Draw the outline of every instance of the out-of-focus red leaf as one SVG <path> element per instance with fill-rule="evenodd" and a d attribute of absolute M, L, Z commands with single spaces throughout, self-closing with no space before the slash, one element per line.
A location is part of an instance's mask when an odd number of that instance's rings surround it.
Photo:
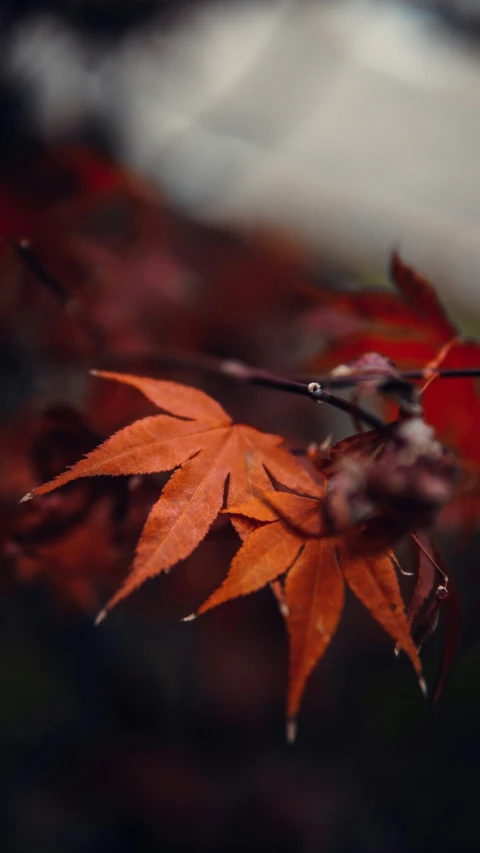
<path fill-rule="evenodd" d="M 111 501 L 105 497 L 87 506 L 85 513 L 79 522 L 68 527 L 64 532 L 29 546 L 21 543 L 11 546 L 10 553 L 14 559 L 17 576 L 24 582 L 30 582 L 38 578 L 50 585 L 56 598 L 63 603 L 72 604 L 90 614 L 94 614 L 116 578 L 120 577 L 128 564 L 129 554 L 124 542 L 116 541 Z"/>
<path fill-rule="evenodd" d="M 54 595 L 65 602 L 93 613 L 123 575 L 131 559 L 134 544 L 140 532 L 152 499 L 148 482 L 116 481 L 103 478 L 70 484 L 62 496 L 51 494 L 12 512 L 2 551 L 9 558 L 18 577 L 25 581 L 40 579 L 51 587 Z M 60 473 L 81 454 L 90 451 L 100 438 L 75 411 L 62 406 L 52 408 L 44 414 L 32 438 L 30 452 L 30 481 L 37 482 Z"/>
<path fill-rule="evenodd" d="M 372 292 L 318 294 L 319 305 L 328 304 L 360 321 L 362 326 L 356 333 L 337 336 L 336 341 L 311 365 L 316 369 L 323 369 L 353 362 L 368 352 L 375 352 L 391 359 L 399 370 L 421 368 L 433 361 L 442 347 L 457 337 L 457 330 L 446 314 L 431 284 L 394 254 L 392 258 L 391 271 L 398 293 Z M 474 479 L 475 487 L 472 493 L 480 488 L 480 445 L 478 441 L 476 425 L 480 418 L 480 405 L 477 379 L 436 380 L 426 390 L 422 400 L 427 422 L 434 426 L 440 440 L 458 451 L 464 465 Z M 442 369 L 480 367 L 480 345 L 475 341 L 458 338 L 442 360 Z M 321 307 L 316 311 L 321 319 Z"/>
<path fill-rule="evenodd" d="M 456 332 L 455 326 L 448 317 L 444 308 L 440 301 L 432 284 L 411 267 L 403 262 L 398 253 L 394 252 L 391 258 L 390 272 L 392 279 L 405 300 L 419 320 L 425 324 L 434 327 L 434 332 L 446 341 L 455 336 Z"/>
<path fill-rule="evenodd" d="M 437 380 L 426 390 L 423 401 L 426 419 L 433 424 L 444 442 L 456 448 L 465 462 L 478 475 L 480 471 L 480 444 L 476 427 L 480 414 L 480 407 L 478 391 L 478 379 L 456 379 L 454 380 Z M 480 366 L 480 345 L 473 341 L 466 341 L 451 349 L 442 364 L 443 368 L 471 368 Z"/>
<path fill-rule="evenodd" d="M 301 275 L 300 253 L 285 240 L 201 224 L 175 212 L 149 185 L 107 159 L 86 149 L 65 148 L 19 158 L 12 173 L 0 179 L 1 235 L 12 238 L 27 238 L 41 266 L 70 296 L 67 313 L 20 262 L 7 243 L 0 252 L 3 288 L 0 297 L 0 323 L 11 324 L 18 317 L 40 347 L 73 360 L 94 350 L 113 356 L 155 355 L 159 349 L 206 350 L 250 358 L 261 356 L 263 362 L 283 358 L 284 345 L 279 330 L 289 322 Z"/>

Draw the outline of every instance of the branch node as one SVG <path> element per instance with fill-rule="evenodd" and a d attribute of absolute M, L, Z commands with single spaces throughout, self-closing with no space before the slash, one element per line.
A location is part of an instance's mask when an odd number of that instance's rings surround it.
<path fill-rule="evenodd" d="M 316 402 L 320 403 L 325 402 L 325 395 L 319 382 L 313 381 L 308 384 L 308 392 L 313 398 Z"/>

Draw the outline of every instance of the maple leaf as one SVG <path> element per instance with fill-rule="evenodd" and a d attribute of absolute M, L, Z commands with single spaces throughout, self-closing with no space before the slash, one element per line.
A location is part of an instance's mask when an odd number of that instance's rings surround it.
<path fill-rule="evenodd" d="M 73 605 L 91 613 L 116 587 L 128 567 L 135 543 L 143 526 L 151 500 L 153 483 L 141 478 L 125 479 L 119 483 L 107 478 L 75 481 L 61 493 L 54 492 L 28 504 L 25 511 L 12 515 L 1 550 L 3 556 L 12 561 L 16 575 L 23 581 L 42 580 L 52 587 L 54 595 L 66 605 Z M 64 406 L 54 406 L 45 411 L 40 419 L 30 416 L 29 425 L 34 432 L 24 454 L 28 480 L 39 483 L 60 473 L 70 464 L 97 445 L 101 438 L 75 410 Z"/>
<path fill-rule="evenodd" d="M 342 362 L 350 362 L 369 352 L 379 353 L 391 359 L 397 367 L 422 365 L 429 361 L 436 353 L 439 347 L 457 336 L 457 329 L 446 313 L 431 283 L 409 266 L 394 252 L 391 257 L 390 274 L 398 292 L 375 289 L 350 292 L 328 292 L 317 290 L 311 292 L 312 299 L 320 305 L 310 323 L 328 334 L 329 329 L 323 325 L 322 314 L 327 309 L 327 321 L 331 310 L 335 310 L 345 321 L 345 332 L 340 324 L 335 336 L 339 342 L 332 345 L 320 359 L 321 364 L 329 363 L 336 365 Z"/>
<path fill-rule="evenodd" d="M 442 658 L 432 698 L 433 704 L 439 699 L 452 665 L 461 643 L 461 611 L 460 600 L 455 582 L 447 573 L 447 569 L 441 554 L 427 534 L 418 533 L 412 537 L 416 547 L 416 583 L 408 609 L 408 621 L 419 652 L 424 642 L 436 631 L 440 616 L 443 616 Z M 435 580 L 441 577 L 441 582 L 436 584 Z"/>
<path fill-rule="evenodd" d="M 44 541 L 30 543 L 12 540 L 8 553 L 15 558 L 15 571 L 22 582 L 30 582 L 38 578 L 44 579 L 53 587 L 55 598 L 66 605 L 74 605 L 88 613 L 96 612 L 99 602 L 99 590 L 103 588 L 103 595 L 112 585 L 112 576 L 117 578 L 125 567 L 125 558 L 129 556 L 125 541 L 117 541 L 111 503 L 108 497 L 103 497 L 90 505 L 79 522 L 61 533 Z"/>
<path fill-rule="evenodd" d="M 242 505 L 230 507 L 226 512 L 262 522 L 261 526 L 249 533 L 233 560 L 224 583 L 197 609 L 199 615 L 222 603 L 257 590 L 286 574 L 284 607 L 289 637 L 289 685 L 287 705 L 287 734 L 290 741 L 295 737 L 295 721 L 308 677 L 327 649 L 337 628 L 343 610 L 345 582 L 380 624 L 409 656 L 417 673 L 421 687 L 425 689 L 419 657 L 411 635 L 400 591 L 391 550 L 378 543 L 378 537 L 364 532 L 342 538 L 330 535 L 321 519 L 324 488 L 311 481 L 308 495 L 303 496 L 271 491 Z"/>
<path fill-rule="evenodd" d="M 265 235 L 264 230 L 236 229 L 198 222 L 173 209 L 156 189 L 112 160 L 90 149 L 64 146 L 19 153 L 0 176 L 0 212 L 1 234 L 29 238 L 20 242 L 7 239 L 0 241 L 0 272 L 3 280 L 0 295 L 0 327 L 8 330 L 18 324 L 28 331 L 29 340 L 56 357 L 77 360 L 80 354 L 102 351 L 112 356 L 158 357 L 159 349 L 218 352 L 276 364 L 284 352 L 284 335 L 278 335 L 278 329 L 290 324 L 292 309 L 298 302 L 296 291 L 303 274 L 298 250 L 283 237 Z"/>
<path fill-rule="evenodd" d="M 205 536 L 224 505 L 231 506 L 244 502 L 253 494 L 271 488 L 270 474 L 291 489 L 302 490 L 310 483 L 310 478 L 290 453 L 281 446 L 283 439 L 279 436 L 263 433 L 249 426 L 232 424 L 231 419 L 219 404 L 200 390 L 171 382 L 115 373 L 96 372 L 95 375 L 127 384 L 139 390 L 161 410 L 171 413 L 145 417 L 117 432 L 67 471 L 25 496 L 24 500 L 47 493 L 78 478 L 98 475 L 145 474 L 175 470 L 149 515 L 139 542 L 133 568 L 121 589 L 115 594 L 99 617 L 148 579 L 169 568 L 192 553 Z"/>
<path fill-rule="evenodd" d="M 232 517 L 239 516 L 261 526 L 246 532 L 244 543 L 234 558 L 225 581 L 198 609 L 200 615 L 215 606 L 273 583 L 277 599 L 286 618 L 290 642 L 290 672 L 287 708 L 289 740 L 294 737 L 296 717 L 308 677 L 328 647 L 338 624 L 343 608 L 345 582 L 380 624 L 409 656 L 418 675 L 421 688 L 425 691 L 417 649 L 410 632 L 410 620 L 405 613 L 397 577 L 392 546 L 415 525 L 430 522 L 435 513 L 455 493 L 456 465 L 449 452 L 436 441 L 433 430 L 418 417 L 399 420 L 385 427 L 345 439 L 329 450 L 313 455 L 323 477 L 323 485 L 310 481 L 305 495 L 270 490 L 242 505 L 231 506 L 226 510 Z M 425 586 L 423 575 L 419 580 L 419 589 Z M 286 575 L 285 594 L 282 588 L 282 580 Z"/>
<path fill-rule="evenodd" d="M 353 334 L 348 333 L 312 362 L 312 368 L 327 367 L 352 362 L 368 353 L 378 353 L 392 360 L 399 371 L 429 365 L 443 349 L 445 354 L 441 364 L 442 368 L 472 368 L 480 366 L 480 345 L 477 341 L 460 338 L 456 327 L 447 314 L 430 282 L 401 260 L 397 253 L 392 254 L 390 273 L 398 292 L 372 291 L 326 294 L 319 290 L 316 298 L 320 305 L 318 313 L 320 323 L 323 307 L 334 307 L 339 313 L 359 321 Z M 434 382 L 428 387 L 422 397 L 425 420 L 434 426 L 439 437 L 443 442 L 457 449 L 470 472 L 480 481 L 480 444 L 477 437 L 476 424 L 480 415 L 480 402 L 477 389 L 478 383 L 474 378 L 457 378 L 454 387 L 455 417 L 452 417 L 451 407 L 445 404 L 446 395 L 445 380 Z"/>
<path fill-rule="evenodd" d="M 436 575 L 434 561 L 430 554 L 431 552 L 435 553 L 430 537 L 424 534 L 417 534 L 414 541 L 416 546 L 415 550 L 416 564 L 416 583 L 408 609 L 408 620 L 411 627 L 415 624 L 418 619 L 420 613 L 430 596 L 433 590 Z"/>

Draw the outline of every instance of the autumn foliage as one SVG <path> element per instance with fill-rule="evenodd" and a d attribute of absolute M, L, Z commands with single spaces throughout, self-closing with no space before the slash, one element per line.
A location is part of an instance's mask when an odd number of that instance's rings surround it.
<path fill-rule="evenodd" d="M 44 447 L 69 449 L 46 462 L 44 452 L 34 457 L 34 480 L 49 480 L 27 492 L 22 501 L 43 497 L 29 505 L 9 541 L 15 544 L 19 575 L 40 572 L 54 560 L 60 568 L 56 581 L 88 611 L 111 582 L 124 573 L 123 584 L 102 605 L 97 621 L 144 583 L 192 555 L 218 518 L 228 518 L 240 540 L 224 582 L 185 620 L 270 585 L 284 617 L 289 638 L 288 737 L 294 739 L 297 714 L 309 676 L 329 647 L 341 620 L 347 586 L 388 634 L 394 650 L 408 655 L 422 691 L 427 692 L 419 652 L 443 616 L 447 624 L 444 660 L 434 697 L 438 696 L 459 644 L 458 605 L 454 585 L 433 537 L 439 517 L 465 535 L 473 528 L 480 491 L 480 453 L 476 433 L 480 417 L 475 375 L 480 365 L 480 344 L 460 339 L 430 283 L 394 254 L 390 270 L 396 291 L 344 292 L 305 284 L 294 252 L 258 242 L 241 252 L 242 266 L 230 261 L 236 245 L 159 210 L 142 188 L 108 170 L 102 174 L 104 196 L 128 192 L 151 228 L 151 206 L 168 252 L 162 248 L 162 293 L 153 281 L 159 269 L 149 236 L 143 254 L 120 262 L 111 249 L 99 248 L 90 230 L 75 225 L 81 211 L 70 212 L 73 223 L 66 245 L 54 255 L 56 269 L 67 282 L 69 264 L 76 277 L 73 323 L 78 337 L 52 337 L 48 343 L 68 358 L 94 360 L 96 353 L 136 360 L 161 354 L 158 339 L 190 349 L 177 364 L 198 364 L 232 383 L 261 385 L 335 406 L 350 416 L 355 432 L 341 441 L 312 434 L 310 445 L 293 451 L 284 437 L 234 422 L 219 403 L 199 388 L 169 379 L 148 378 L 132 370 L 92 370 L 103 386 L 98 398 L 119 388 L 124 393 L 115 425 L 115 405 L 105 407 L 96 431 L 60 412 Z M 259 291 L 260 309 L 251 322 L 261 327 L 280 290 L 286 315 L 294 304 L 309 319 L 304 326 L 324 341 L 319 354 L 294 372 L 311 372 L 311 382 L 280 376 L 226 358 L 206 356 L 209 328 L 218 328 L 231 315 L 217 348 L 221 352 L 232 334 L 242 355 L 247 350 L 249 313 L 253 316 L 254 288 L 247 291 L 248 308 L 238 315 L 225 290 L 233 268 L 234 303 L 240 302 L 244 282 L 253 276 L 266 287 Z M 181 305 L 187 289 L 187 266 L 201 266 L 210 285 L 201 322 L 195 323 L 195 309 Z M 406 601 L 401 579 L 413 566 L 400 566 L 395 548 L 410 542 L 415 580 Z M 50 289 L 55 289 L 29 249 L 9 241 L 8 245 Z M 17 221 L 35 231 L 45 258 L 52 233 L 30 218 L 25 204 Z M 82 282 L 89 277 L 78 261 L 108 269 L 100 296 Z M 146 286 L 133 293 L 128 282 L 140 263 Z M 173 299 L 177 306 L 157 322 L 154 311 L 158 295 L 164 308 Z M 445 384 L 455 388 L 455 412 L 445 404 Z M 135 557 L 129 570 L 125 558 L 138 535 Z M 110 475 L 128 477 L 123 488 Z M 145 475 L 163 475 L 163 480 L 151 481 Z M 59 535 L 71 532 L 59 549 Z M 65 499 L 54 490 L 65 485 Z M 61 205 L 52 219 L 59 224 Z M 336 396 L 339 388 L 351 396 Z M 87 563 L 92 577 L 81 570 Z"/>

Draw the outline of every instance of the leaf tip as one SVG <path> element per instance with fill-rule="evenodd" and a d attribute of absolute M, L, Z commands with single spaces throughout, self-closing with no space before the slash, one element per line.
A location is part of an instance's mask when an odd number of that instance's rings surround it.
<path fill-rule="evenodd" d="M 428 696 L 428 690 L 426 682 L 424 677 L 419 675 L 418 679 L 418 683 L 421 691 L 424 697 L 427 698 Z"/>
<path fill-rule="evenodd" d="M 96 618 L 94 624 L 96 628 L 102 622 L 103 622 L 107 615 L 107 611 L 106 609 L 102 609 L 98 614 Z"/>
<path fill-rule="evenodd" d="M 31 491 L 29 492 L 28 492 L 19 500 L 19 504 L 26 502 L 32 499 L 35 492 Z"/>
<path fill-rule="evenodd" d="M 288 718 L 286 722 L 286 740 L 289 745 L 293 745 L 296 739 L 297 731 L 297 723 L 296 718 Z"/>
<path fill-rule="evenodd" d="M 193 614 L 188 615 L 180 620 L 183 622 L 189 622 L 193 621 L 197 618 L 197 614 L 195 613 L 191 613 Z"/>

